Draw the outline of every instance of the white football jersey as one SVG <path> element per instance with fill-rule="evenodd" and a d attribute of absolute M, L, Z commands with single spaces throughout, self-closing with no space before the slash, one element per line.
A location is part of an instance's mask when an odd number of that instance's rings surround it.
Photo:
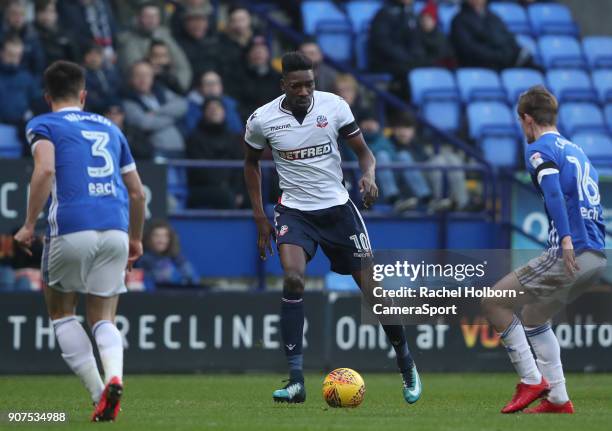
<path fill-rule="evenodd" d="M 246 122 L 245 142 L 256 150 L 263 150 L 267 144 L 272 151 L 279 177 L 279 184 L 282 191 L 281 203 L 287 207 L 307 211 L 322 209 L 346 203 L 348 199 L 348 193 L 343 184 L 343 175 L 341 167 L 341 158 L 337 142 L 341 128 L 356 122 L 347 103 L 337 95 L 325 92 L 314 91 L 313 100 L 301 125 L 291 112 L 282 107 L 285 94 L 257 109 Z M 355 127 L 345 137 L 357 135 L 360 130 Z"/>

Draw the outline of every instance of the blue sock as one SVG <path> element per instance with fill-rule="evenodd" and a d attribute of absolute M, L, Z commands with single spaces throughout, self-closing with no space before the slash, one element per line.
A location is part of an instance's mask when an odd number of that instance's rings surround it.
<path fill-rule="evenodd" d="M 414 364 L 414 362 L 409 350 L 403 326 L 399 325 L 382 325 L 384 330 L 392 345 L 396 353 L 397 365 L 405 380 L 407 376 L 410 376 L 410 372 Z M 410 377 L 407 381 L 411 381 Z"/>
<path fill-rule="evenodd" d="M 280 321 L 281 327 L 281 333 L 283 341 L 285 354 L 287 358 L 290 371 L 290 381 L 293 382 L 297 381 L 304 382 L 303 371 L 303 366 L 302 343 L 303 337 L 304 315 L 303 301 L 300 295 L 284 292 L 281 307 L 281 317 Z"/>

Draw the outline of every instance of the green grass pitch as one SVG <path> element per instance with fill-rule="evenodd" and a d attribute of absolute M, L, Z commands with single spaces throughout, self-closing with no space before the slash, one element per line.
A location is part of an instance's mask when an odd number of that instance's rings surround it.
<path fill-rule="evenodd" d="M 281 385 L 282 376 L 273 374 L 127 376 L 122 412 L 114 424 L 89 424 L 88 419 L 92 410 L 85 391 L 74 376 L 0 376 L 0 430 L 39 430 L 104 428 L 110 430 L 238 430 L 242 431 L 299 430 L 348 430 L 387 430 L 518 431 L 609 430 L 612 425 L 612 375 L 592 374 L 574 374 L 567 376 L 569 390 L 578 413 L 574 415 L 502 415 L 498 413 L 504 402 L 510 398 L 516 382 L 513 374 L 423 374 L 424 391 L 422 399 L 415 405 L 408 405 L 402 400 L 399 375 L 363 373 L 367 390 L 364 403 L 356 409 L 329 409 L 321 396 L 322 374 L 307 375 L 307 402 L 302 405 L 282 405 L 272 403 L 271 392 Z M 65 425 L 32 424 L 8 424 L 5 414 L 10 411 L 51 412 L 65 411 L 70 418 Z"/>

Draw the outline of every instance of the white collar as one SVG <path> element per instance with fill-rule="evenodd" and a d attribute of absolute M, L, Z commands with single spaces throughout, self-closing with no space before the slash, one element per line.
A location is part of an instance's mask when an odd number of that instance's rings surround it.
<path fill-rule="evenodd" d="M 557 131 L 548 131 L 543 133 L 539 136 L 541 137 L 548 134 L 552 134 L 560 136 L 560 133 Z"/>
<path fill-rule="evenodd" d="M 77 106 L 69 106 L 71 107 L 66 107 L 62 108 L 55 112 L 70 111 L 81 111 L 81 108 Z"/>

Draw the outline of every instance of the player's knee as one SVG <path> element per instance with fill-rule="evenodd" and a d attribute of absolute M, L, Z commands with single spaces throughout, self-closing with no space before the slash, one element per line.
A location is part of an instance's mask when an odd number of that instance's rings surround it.
<path fill-rule="evenodd" d="M 296 272 L 287 272 L 284 277 L 283 292 L 285 296 L 290 295 L 293 297 L 300 297 L 303 295 L 304 287 L 304 282 L 303 275 Z"/>

